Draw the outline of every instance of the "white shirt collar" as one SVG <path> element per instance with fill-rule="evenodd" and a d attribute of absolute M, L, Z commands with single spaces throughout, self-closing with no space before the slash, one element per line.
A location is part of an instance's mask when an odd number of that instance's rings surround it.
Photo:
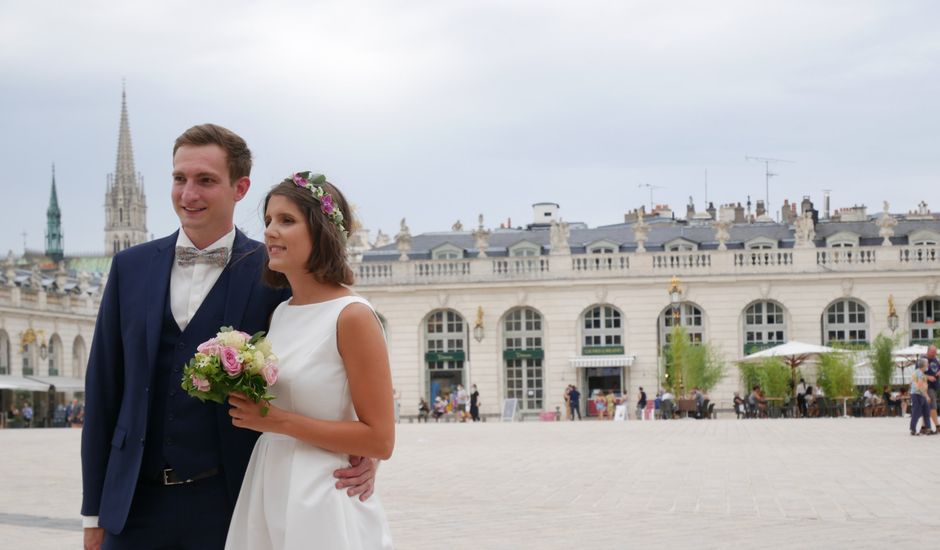
<path fill-rule="evenodd" d="M 234 242 L 236 233 L 236 229 L 234 228 L 229 232 L 213 243 L 207 246 L 204 250 L 213 250 L 218 248 L 227 247 L 231 253 Z M 183 228 L 180 228 L 177 241 L 175 246 L 192 247 L 196 248 L 188 236 Z"/>

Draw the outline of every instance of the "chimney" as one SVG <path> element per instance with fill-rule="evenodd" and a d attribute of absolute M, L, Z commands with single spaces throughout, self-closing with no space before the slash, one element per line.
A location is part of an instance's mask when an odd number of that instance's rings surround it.
<path fill-rule="evenodd" d="M 828 220 L 830 217 L 830 191 L 825 189 L 824 194 L 824 219 Z"/>

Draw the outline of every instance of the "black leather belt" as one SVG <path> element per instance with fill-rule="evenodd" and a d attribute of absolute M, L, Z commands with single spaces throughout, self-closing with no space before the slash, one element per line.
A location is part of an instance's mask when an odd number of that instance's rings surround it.
<path fill-rule="evenodd" d="M 185 479 L 179 477 L 175 470 L 167 468 L 161 471 L 161 476 L 157 479 L 147 478 L 147 481 L 160 485 L 166 486 L 183 485 L 191 483 L 218 475 L 220 472 L 220 468 L 213 468 L 197 474 Z"/>

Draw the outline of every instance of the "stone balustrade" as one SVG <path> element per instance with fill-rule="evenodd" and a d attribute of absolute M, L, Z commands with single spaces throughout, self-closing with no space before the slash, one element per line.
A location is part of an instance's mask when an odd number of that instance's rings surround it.
<path fill-rule="evenodd" d="M 739 250 L 709 250 L 703 251 L 588 254 L 524 257 L 494 257 L 451 260 L 421 260 L 378 262 L 362 262 L 353 264 L 357 286 L 493 282 L 517 280 L 571 280 L 625 276 L 693 276 L 805 274 L 891 270 L 898 271 L 933 270 L 940 266 L 940 246 L 871 246 L 866 247 Z"/>

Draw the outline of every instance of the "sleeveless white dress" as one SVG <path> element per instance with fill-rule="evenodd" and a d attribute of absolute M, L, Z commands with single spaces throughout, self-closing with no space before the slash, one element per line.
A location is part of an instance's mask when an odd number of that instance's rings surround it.
<path fill-rule="evenodd" d="M 392 548 L 391 536 L 386 517 L 377 494 L 362 502 L 335 488 L 334 471 L 349 465 L 347 455 L 330 452 L 281 434 L 263 433 L 254 448 L 234 511 L 225 548 L 231 550 L 374 549 Z M 336 329 L 339 313 L 351 303 L 371 304 L 359 296 L 348 296 L 320 303 L 294 306 L 282 302 L 273 313 L 268 338 L 279 361 L 279 378 L 270 392 L 277 396 L 273 403 L 280 408 L 318 419 L 344 421 L 356 419 L 344 365 L 337 348 Z"/>

